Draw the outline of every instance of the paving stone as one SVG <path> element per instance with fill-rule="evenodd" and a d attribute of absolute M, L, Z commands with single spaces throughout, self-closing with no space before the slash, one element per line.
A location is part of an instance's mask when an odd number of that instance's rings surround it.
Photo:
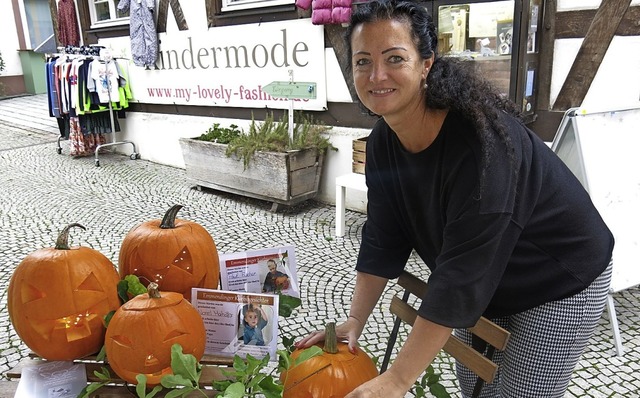
<path fill-rule="evenodd" d="M 179 216 L 200 223 L 214 238 L 220 253 L 257 249 L 273 245 L 295 244 L 303 306 L 290 318 L 281 320 L 281 328 L 284 334 L 298 338 L 323 327 L 327 319 L 346 320 L 355 280 L 354 265 L 357 257 L 360 235 L 366 216 L 358 212 L 346 211 L 346 236 L 334 237 L 335 206 L 311 201 L 272 214 L 269 203 L 206 189 L 196 190 L 186 182 L 184 170 L 113 154 L 100 155 L 100 167 L 95 167 L 93 157 L 75 158 L 68 157 L 67 141 L 62 141 L 63 155 L 56 152 L 55 120 L 51 129 L 35 130 L 3 121 L 0 117 L 0 243 L 0 373 L 4 373 L 28 355 L 29 350 L 16 335 L 9 321 L 6 306 L 6 290 L 12 272 L 22 258 L 39 248 L 52 246 L 60 229 L 73 221 L 83 224 L 88 230 L 74 229 L 71 234 L 72 244 L 89 246 L 100 251 L 116 265 L 121 242 L 131 228 L 144 221 L 161 218 L 169 207 L 178 203 L 184 206 Z M 638 397 L 640 366 L 640 312 L 640 289 L 636 287 L 613 294 L 626 353 L 621 357 L 616 356 L 607 313 L 603 316 L 570 384 L 566 397 Z M 381 361 L 393 321 L 388 312 L 390 299 L 401 290 L 391 282 L 367 323 L 367 333 L 360 343 Z M 448 391 L 458 397 L 454 360 L 442 353 L 433 365 Z M 425 279 L 429 276 L 426 267 L 414 252 L 408 262 L 407 269 Z M 402 328 L 398 342 L 406 340 L 408 329 Z M 46 104 L 47 97 L 33 96 Z M 0 101 L 0 107 L 9 106 L 7 101 Z"/>

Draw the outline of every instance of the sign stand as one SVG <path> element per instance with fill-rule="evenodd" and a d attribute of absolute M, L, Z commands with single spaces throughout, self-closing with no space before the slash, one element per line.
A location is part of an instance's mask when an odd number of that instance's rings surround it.
<path fill-rule="evenodd" d="M 293 99 L 316 99 L 316 82 L 295 82 L 293 79 L 293 70 L 289 70 L 289 81 L 274 81 L 261 88 L 263 91 L 277 98 L 284 98 L 288 99 L 289 108 L 288 111 L 288 130 L 291 143 L 293 140 L 294 116 L 294 103 Z"/>
<path fill-rule="evenodd" d="M 640 159 L 637 155 L 637 149 L 640 145 L 640 133 L 637 126 L 640 125 L 640 109 L 622 110 L 594 113 L 572 108 L 566 112 L 551 146 L 552 150 L 561 158 L 586 189 L 605 222 L 614 235 L 615 243 L 612 259 L 613 271 L 610 289 L 607 300 L 607 306 L 614 338 L 615 348 L 619 357 L 624 353 L 612 295 L 614 293 L 640 285 L 640 205 L 640 173 Z"/>

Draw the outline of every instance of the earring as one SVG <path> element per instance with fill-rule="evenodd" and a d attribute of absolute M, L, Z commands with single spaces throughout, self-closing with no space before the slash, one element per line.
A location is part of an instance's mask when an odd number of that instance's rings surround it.
<path fill-rule="evenodd" d="M 423 86 L 425 90 L 428 88 L 428 83 L 427 85 L 426 79 L 424 85 L 425 86 Z"/>

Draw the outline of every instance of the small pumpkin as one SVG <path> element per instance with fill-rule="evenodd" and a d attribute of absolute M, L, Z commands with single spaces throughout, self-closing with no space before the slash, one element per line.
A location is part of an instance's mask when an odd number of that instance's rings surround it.
<path fill-rule="evenodd" d="M 119 254 L 118 267 L 121 279 L 130 274 L 137 275 L 146 286 L 150 282 L 158 283 L 160 291 L 169 291 L 181 293 L 189 301 L 191 297 L 191 291 L 192 287 L 211 288 L 218 288 L 219 282 L 219 265 L 218 252 L 214 240 L 204 227 L 197 223 L 176 218 L 178 212 L 183 206 L 174 204 L 165 214 L 162 220 L 157 219 L 141 223 L 130 230 L 123 240 Z"/>
<path fill-rule="evenodd" d="M 279 276 L 275 278 L 275 285 L 278 289 L 283 290 L 289 289 L 290 285 L 289 279 L 288 276 Z"/>
<path fill-rule="evenodd" d="M 204 323 L 199 313 L 179 292 L 159 292 L 157 283 L 151 282 L 148 287 L 148 294 L 141 294 L 128 301 L 117 310 L 109 322 L 105 339 L 106 356 L 113 371 L 121 378 L 130 383 L 137 384 L 136 375 L 143 374 L 147 377 L 147 385 L 152 386 L 159 384 L 164 375 L 172 374 L 171 365 L 171 347 L 175 344 L 181 344 L 184 354 L 192 354 L 198 362 L 204 354 L 206 339 Z"/>
<path fill-rule="evenodd" d="M 85 229 L 82 225 L 75 223 L 67 226 L 59 233 L 54 248 L 42 248 L 26 256 L 18 265 L 12 275 L 7 294 L 9 316 L 16 333 L 29 348 L 38 355 L 49 360 L 67 361 L 81 358 L 98 352 L 101 348 L 104 340 L 105 328 L 103 319 L 106 314 L 117 309 L 120 304 L 117 293 L 117 287 L 119 276 L 113 263 L 99 251 L 86 247 L 69 248 L 68 239 L 70 229 L 74 227 Z"/>
<path fill-rule="evenodd" d="M 378 376 L 378 371 L 372 359 L 361 349 L 357 347 L 355 353 L 350 352 L 347 343 L 337 342 L 335 323 L 331 322 L 325 325 L 325 340 L 322 354 L 308 359 L 287 371 L 283 371 L 280 378 L 284 385 L 283 398 L 312 398 L 323 397 L 342 398 L 362 384 Z M 295 350 L 291 355 L 292 362 L 300 355 L 303 350 Z"/>

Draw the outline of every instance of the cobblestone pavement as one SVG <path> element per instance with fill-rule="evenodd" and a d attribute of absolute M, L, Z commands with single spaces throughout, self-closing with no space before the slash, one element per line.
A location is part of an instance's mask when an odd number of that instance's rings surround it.
<path fill-rule="evenodd" d="M 346 318 L 354 281 L 353 269 L 365 214 L 347 211 L 345 237 L 335 237 L 335 206 L 312 201 L 274 213 L 270 211 L 271 204 L 213 191 L 199 191 L 186 184 L 184 170 L 113 154 L 100 155 L 101 167 L 94 167 L 93 157 L 73 158 L 67 155 L 66 141 L 62 143 L 63 154 L 56 154 L 55 121 L 47 120 L 46 101 L 41 95 L 0 101 L 0 328 L 0 373 L 4 373 L 27 355 L 28 350 L 15 334 L 8 318 L 6 291 L 12 271 L 22 258 L 41 247 L 52 247 L 60 228 L 75 221 L 87 227 L 86 231 L 73 229 L 71 244 L 89 246 L 102 252 L 116 264 L 120 243 L 130 228 L 144 221 L 161 217 L 168 208 L 175 204 L 185 205 L 178 217 L 200 223 L 212 234 L 221 253 L 263 248 L 275 245 L 295 244 L 304 306 L 297 310 L 292 318 L 281 319 L 281 330 L 287 336 L 300 336 L 322 327 L 326 320 L 342 320 Z M 638 287 L 614 294 L 625 352 L 623 357 L 616 357 L 607 314 L 603 316 L 592 342 L 575 372 L 567 397 L 638 397 L 640 389 L 640 339 L 639 324 L 640 291 Z M 390 298 L 399 291 L 392 282 L 368 323 L 366 337 L 360 343 L 373 355 L 381 358 L 392 326 L 388 311 Z M 452 363 L 443 353 L 436 364 L 436 370 L 442 373 L 445 385 L 452 396 L 459 396 Z M 35 115 L 16 116 L 29 100 L 46 116 L 34 126 Z M 411 258 L 409 268 L 419 274 L 419 259 Z M 406 337 L 406 330 L 401 333 L 400 340 Z"/>

